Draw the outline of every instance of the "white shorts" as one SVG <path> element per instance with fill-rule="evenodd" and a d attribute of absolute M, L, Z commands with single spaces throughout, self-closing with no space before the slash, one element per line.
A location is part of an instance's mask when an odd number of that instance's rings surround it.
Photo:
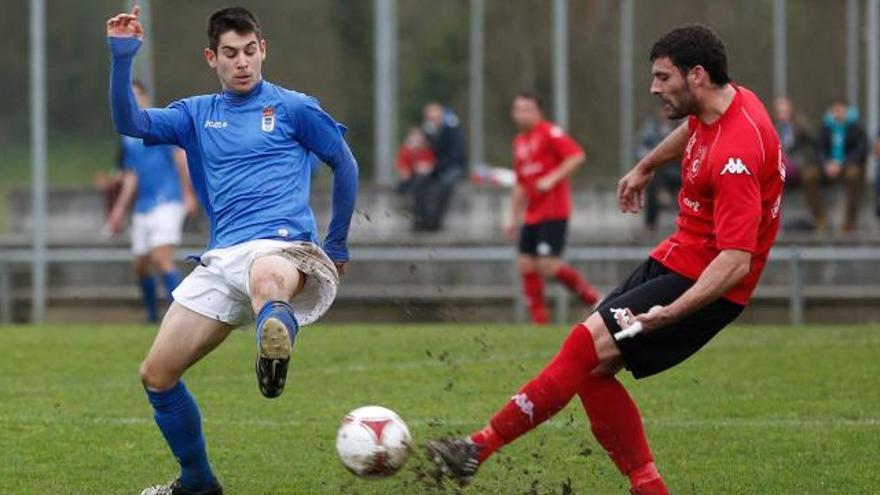
<path fill-rule="evenodd" d="M 335 299 L 339 280 L 338 274 L 334 264 L 319 246 L 309 242 L 294 242 L 274 240 L 256 240 L 229 247 L 210 250 L 201 256 L 201 263 L 191 274 L 187 276 L 173 292 L 174 300 L 186 308 L 213 319 L 235 326 L 241 326 L 253 320 L 254 316 L 248 287 L 250 268 L 254 260 L 262 256 L 278 254 L 285 256 L 305 277 L 305 283 L 302 291 L 290 302 L 299 325 L 307 325 L 316 321 L 327 311 Z"/>
<path fill-rule="evenodd" d="M 132 218 L 131 238 L 133 255 L 144 256 L 157 247 L 167 245 L 180 245 L 181 236 L 185 213 L 184 207 L 180 202 L 161 203 L 146 213 L 135 213 Z"/>

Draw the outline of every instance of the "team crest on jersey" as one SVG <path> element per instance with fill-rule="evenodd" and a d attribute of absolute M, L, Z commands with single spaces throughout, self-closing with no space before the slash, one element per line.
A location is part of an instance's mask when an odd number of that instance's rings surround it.
<path fill-rule="evenodd" d="M 262 131 L 267 132 L 272 132 L 275 127 L 275 112 L 273 107 L 268 106 L 263 108 L 261 123 L 261 127 Z"/>
<path fill-rule="evenodd" d="M 707 151 L 706 146 L 700 146 L 697 150 L 693 155 L 688 171 L 689 173 L 688 177 L 692 182 L 699 173 L 702 162 L 705 158 Z"/>

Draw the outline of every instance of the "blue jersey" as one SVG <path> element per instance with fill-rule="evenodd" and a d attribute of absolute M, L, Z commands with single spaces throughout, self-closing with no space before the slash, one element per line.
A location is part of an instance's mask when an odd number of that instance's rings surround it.
<path fill-rule="evenodd" d="M 182 201 L 181 183 L 173 158 L 173 146 L 145 146 L 141 139 L 124 136 L 122 140 L 122 164 L 124 169 L 135 173 L 138 179 L 137 191 L 134 207 L 135 213 L 146 213 L 162 203 Z"/>
<path fill-rule="evenodd" d="M 324 112 L 314 98 L 261 80 L 248 95 L 228 92 L 192 97 L 175 102 L 163 109 L 142 110 L 137 107 L 130 89 L 130 66 L 140 42 L 133 38 L 109 38 L 113 59 L 111 74 L 111 109 L 118 132 L 143 138 L 146 144 L 174 144 L 186 150 L 192 184 L 212 223 L 209 249 L 229 246 L 256 239 L 300 240 L 317 242 L 317 228 L 309 202 L 311 172 L 317 158 L 327 163 L 334 171 L 333 215 L 324 244 L 325 251 L 335 262 L 348 260 L 347 236 L 357 188 L 357 165 L 343 137 L 345 128 Z"/>

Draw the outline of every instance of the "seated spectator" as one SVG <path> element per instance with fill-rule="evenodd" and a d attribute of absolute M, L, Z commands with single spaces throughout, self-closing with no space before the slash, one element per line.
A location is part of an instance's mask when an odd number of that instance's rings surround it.
<path fill-rule="evenodd" d="M 656 232 L 660 211 L 665 204 L 677 213 L 678 192 L 681 186 L 680 162 L 674 161 L 663 165 L 657 169 L 654 177 L 647 186 L 645 193 L 645 227 L 651 233 Z M 679 125 L 681 121 L 672 121 L 667 118 L 662 106 L 657 106 L 654 114 L 646 118 L 639 130 L 639 146 L 636 153 L 639 160 L 656 146 L 673 130 Z"/>
<path fill-rule="evenodd" d="M 814 136 L 801 116 L 796 111 L 789 97 L 779 97 L 774 101 L 775 125 L 785 156 L 786 185 L 790 186 L 800 182 L 801 171 L 806 168 L 815 167 L 820 162 L 817 153 L 817 144 Z"/>
<path fill-rule="evenodd" d="M 424 181 L 420 182 L 414 189 L 416 199 L 413 230 L 418 231 L 440 231 L 455 185 L 465 174 L 466 163 L 464 141 L 457 116 L 449 109 L 439 103 L 433 102 L 425 105 L 423 112 L 423 129 L 430 143 L 436 159 L 434 168 Z"/>
<path fill-rule="evenodd" d="M 418 181 L 432 172 L 435 161 L 435 155 L 423 131 L 418 127 L 410 127 L 405 140 L 397 152 L 396 168 L 400 179 L 396 188 L 397 192 L 402 193 L 411 192 Z"/>
<path fill-rule="evenodd" d="M 824 116 L 818 151 L 820 160 L 815 166 L 804 165 L 803 174 L 803 185 L 809 206 L 814 218 L 814 229 L 823 230 L 828 228 L 827 216 L 823 199 L 820 190 L 820 184 L 843 181 L 846 196 L 842 232 L 847 233 L 854 231 L 863 186 L 867 151 L 867 136 L 859 123 L 856 110 L 848 107 L 846 100 L 838 97 L 833 100 L 828 111 Z"/>

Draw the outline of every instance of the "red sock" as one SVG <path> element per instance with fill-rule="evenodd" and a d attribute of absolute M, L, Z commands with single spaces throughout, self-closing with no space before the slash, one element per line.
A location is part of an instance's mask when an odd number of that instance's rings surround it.
<path fill-rule="evenodd" d="M 647 441 L 638 409 L 625 389 L 614 377 L 604 377 L 590 376 L 584 382 L 578 394 L 590 420 L 593 434 L 606 451 L 621 472 L 629 477 L 633 493 L 649 495 L 666 493 L 664 484 L 654 465 L 654 460 Z"/>
<path fill-rule="evenodd" d="M 592 305 L 598 301 L 598 292 L 587 282 L 585 278 L 570 265 L 566 264 L 561 264 L 555 275 L 557 279 L 561 282 L 579 297 L 584 303 Z"/>
<path fill-rule="evenodd" d="M 544 298 L 544 283 L 540 273 L 536 271 L 522 273 L 524 294 L 526 299 L 526 303 L 531 315 L 533 323 L 538 324 L 544 324 L 548 323 L 548 316 Z"/>
<path fill-rule="evenodd" d="M 573 396 L 582 386 L 584 381 L 598 362 L 591 335 L 586 326 L 578 324 L 572 330 L 562 345 L 561 349 L 541 373 L 525 385 L 491 418 L 489 427 L 472 435 L 470 439 L 481 447 L 481 462 L 503 445 L 510 443 L 520 436 L 536 427 L 566 406 Z"/>

